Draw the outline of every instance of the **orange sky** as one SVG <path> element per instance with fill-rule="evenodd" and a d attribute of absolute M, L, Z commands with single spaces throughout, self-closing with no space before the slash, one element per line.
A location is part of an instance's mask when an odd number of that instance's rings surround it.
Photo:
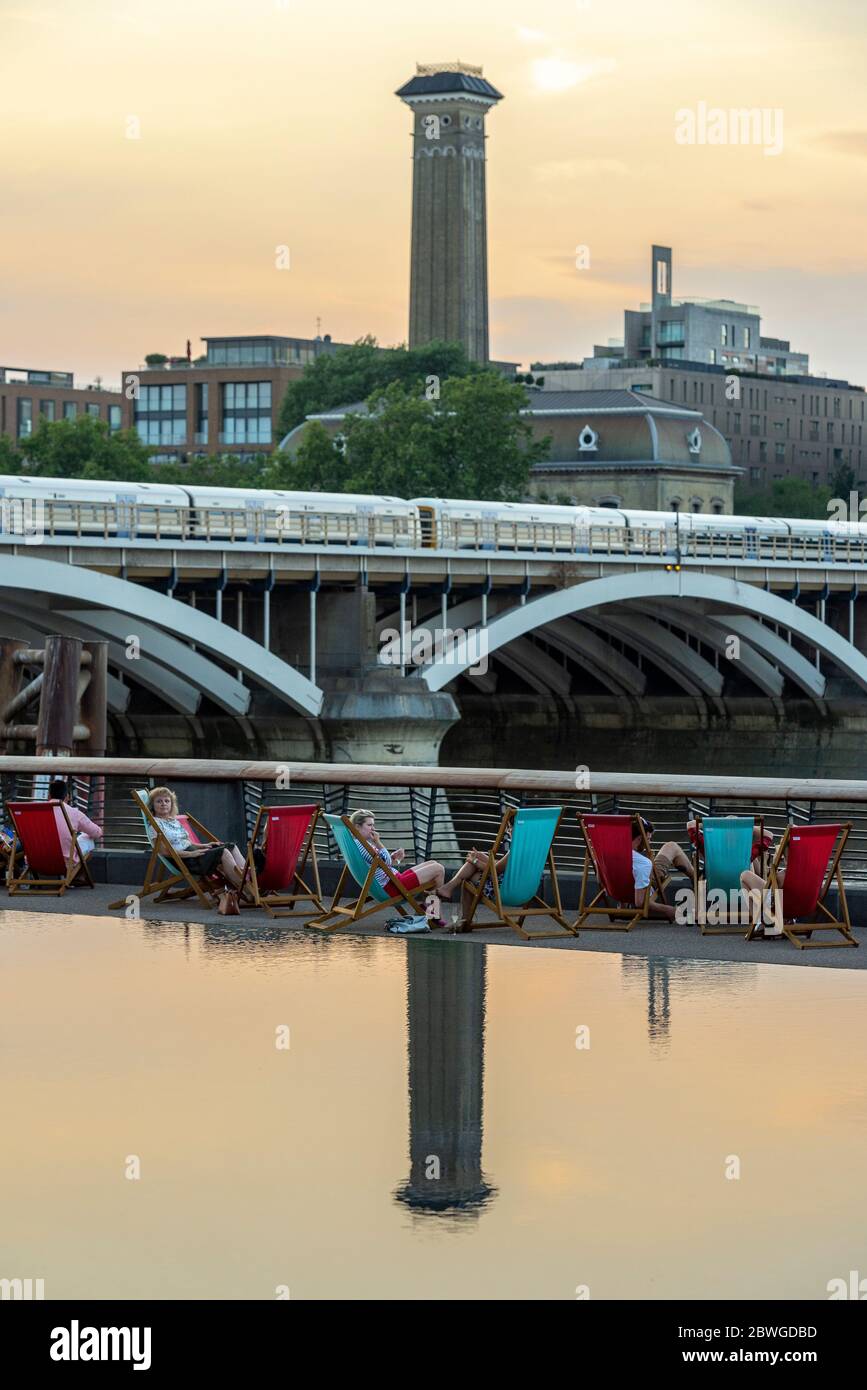
<path fill-rule="evenodd" d="M 408 315 L 411 115 L 392 94 L 420 62 L 455 59 L 478 63 L 506 98 L 488 117 L 491 354 L 513 360 L 580 358 L 622 331 L 622 310 L 648 298 L 650 242 L 674 246 L 674 293 L 736 298 L 762 306 L 764 331 L 810 353 L 813 369 L 867 382 L 867 353 L 860 321 L 867 278 L 867 118 L 864 97 L 867 26 L 861 0 L 770 0 L 760 8 L 748 2 L 555 0 L 531 14 L 515 0 L 409 6 L 402 0 L 337 0 L 315 7 L 293 0 L 147 0 L 76 0 L 74 5 L 0 0 L 0 109 L 4 134 L 2 224 L 6 277 L 0 304 L 0 363 L 73 369 L 82 382 L 100 372 L 109 383 L 152 351 L 179 352 L 202 335 L 275 332 L 313 337 L 317 326 L 346 342 L 370 331 L 386 344 L 405 340 Z M 785 148 L 775 157 L 756 147 L 680 145 L 674 140 L 676 110 L 707 106 L 781 109 Z M 590 247 L 590 269 L 574 268 L 578 244 Z M 275 247 L 289 246 L 291 269 L 275 267 Z"/>

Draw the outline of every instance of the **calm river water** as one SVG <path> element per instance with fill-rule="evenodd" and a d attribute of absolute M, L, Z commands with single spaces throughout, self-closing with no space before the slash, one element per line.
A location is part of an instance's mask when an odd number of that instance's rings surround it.
<path fill-rule="evenodd" d="M 290 930 L 138 923 L 29 913 L 0 913 L 2 1104 L 0 1277 L 44 1278 L 46 1298 L 274 1299 L 413 1298 L 594 1298 L 827 1298 L 827 1281 L 867 1267 L 867 1071 L 865 1061 L 866 972 L 639 959 L 607 954 L 513 950 L 460 941 L 311 938 Z"/>

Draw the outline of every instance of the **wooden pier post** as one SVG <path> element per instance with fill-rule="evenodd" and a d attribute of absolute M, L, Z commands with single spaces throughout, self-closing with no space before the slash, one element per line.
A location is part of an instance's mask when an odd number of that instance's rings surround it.
<path fill-rule="evenodd" d="M 44 665 L 44 678 L 41 692 L 36 741 L 36 755 L 70 756 L 73 752 L 82 643 L 79 639 L 56 635 L 46 637 Z"/>

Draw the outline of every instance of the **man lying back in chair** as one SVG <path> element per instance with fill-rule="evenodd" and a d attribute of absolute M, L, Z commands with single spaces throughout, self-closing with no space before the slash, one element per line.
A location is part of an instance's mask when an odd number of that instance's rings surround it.
<path fill-rule="evenodd" d="M 685 852 L 674 842 L 665 842 L 652 861 L 643 852 L 645 840 L 649 846 L 654 832 L 654 826 L 646 819 L 635 814 L 633 818 L 632 859 L 635 888 L 635 905 L 641 907 L 645 891 L 651 883 L 652 871 L 655 866 L 663 883 L 677 869 L 691 877 L 692 869 Z M 659 899 L 651 897 L 648 910 L 649 917 L 675 921 L 676 908 Z"/>

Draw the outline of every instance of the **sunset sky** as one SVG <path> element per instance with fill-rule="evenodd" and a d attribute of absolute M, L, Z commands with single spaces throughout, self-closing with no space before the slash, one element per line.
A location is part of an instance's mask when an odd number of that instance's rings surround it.
<path fill-rule="evenodd" d="M 622 310 L 649 298 L 650 243 L 674 246 L 674 294 L 727 297 L 761 305 L 764 331 L 810 353 L 812 369 L 867 382 L 863 311 L 867 281 L 867 25 L 862 0 L 767 0 L 764 5 L 687 0 L 554 1 L 534 8 L 509 0 L 439 0 L 434 6 L 398 0 L 333 0 L 315 7 L 296 0 L 76 0 L 70 5 L 0 0 L 0 105 L 3 133 L 2 219 L 4 283 L 0 304 L 0 363 L 73 370 L 82 382 L 100 373 L 109 384 L 151 352 L 181 353 L 203 335 L 274 333 L 314 337 L 317 327 L 344 342 L 372 332 L 384 345 L 406 340 L 408 317 L 411 113 L 393 94 L 421 62 L 459 59 L 478 64 L 506 99 L 488 116 L 488 198 L 492 356 L 521 361 L 581 357 L 622 332 Z M 784 149 L 769 157 L 760 147 L 680 145 L 675 140 L 675 112 L 702 102 L 711 107 L 760 107 L 783 111 Z M 590 268 L 576 270 L 576 245 L 589 246 Z M 275 251 L 290 248 L 290 269 L 276 269 Z"/>

